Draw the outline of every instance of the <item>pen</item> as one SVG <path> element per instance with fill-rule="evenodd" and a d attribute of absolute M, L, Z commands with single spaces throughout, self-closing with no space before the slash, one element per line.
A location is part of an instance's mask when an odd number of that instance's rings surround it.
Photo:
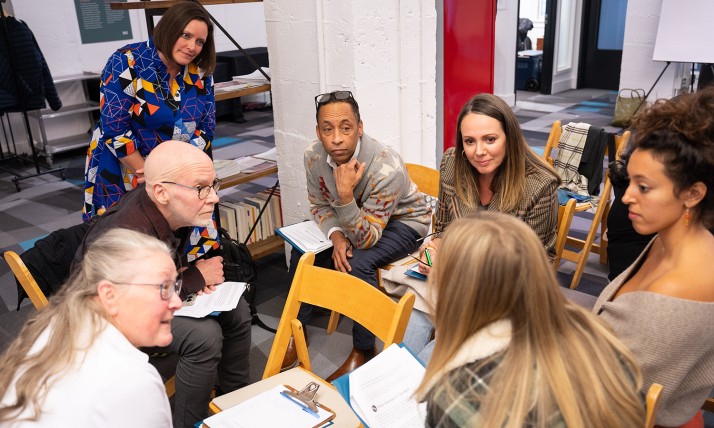
<path fill-rule="evenodd" d="M 325 242 L 324 241 L 323 239 L 315 234 L 309 230 L 306 229 L 305 231 L 311 236 L 317 240 L 321 243 Z"/>
<path fill-rule="evenodd" d="M 287 394 L 287 391 L 281 391 L 280 394 L 287 399 L 299 406 L 302 410 L 311 415 L 317 418 L 319 417 L 319 416 L 318 412 L 312 410 L 307 407 L 301 403 L 292 398 L 291 396 Z"/>
<path fill-rule="evenodd" d="M 429 247 L 425 248 L 425 254 L 427 261 L 428 266 L 432 267 L 432 261 Z"/>

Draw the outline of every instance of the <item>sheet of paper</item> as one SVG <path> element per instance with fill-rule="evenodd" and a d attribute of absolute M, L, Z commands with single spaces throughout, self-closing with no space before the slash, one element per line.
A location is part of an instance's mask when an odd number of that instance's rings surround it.
<path fill-rule="evenodd" d="M 214 168 L 218 177 L 222 179 L 227 177 L 231 177 L 263 163 L 265 161 L 248 156 L 237 158 L 238 159 L 220 160 L 214 160 Z"/>
<path fill-rule="evenodd" d="M 326 249 L 332 247 L 332 241 L 325 236 L 315 221 L 311 220 L 283 227 L 278 230 L 278 233 L 284 237 L 293 245 L 303 252 L 312 252 L 317 253 Z"/>
<path fill-rule="evenodd" d="M 296 403 L 282 396 L 280 392 L 286 390 L 285 386 L 279 385 L 274 388 L 214 415 L 204 420 L 204 424 L 211 428 L 237 428 L 268 427 L 292 427 L 296 428 L 313 427 L 327 420 L 333 414 L 319 407 L 317 416 L 309 413 Z"/>
<path fill-rule="evenodd" d="M 239 300 L 246 288 L 246 283 L 240 282 L 224 282 L 216 287 L 216 290 L 209 294 L 203 294 L 199 296 L 195 296 L 190 302 L 185 302 L 181 309 L 177 310 L 173 315 L 180 316 L 198 318 L 202 318 L 216 311 L 229 311 L 233 309 L 237 306 Z"/>
<path fill-rule="evenodd" d="M 273 161 L 277 161 L 276 147 L 274 147 L 264 152 L 252 155 L 255 159 L 256 158 Z"/>
<path fill-rule="evenodd" d="M 350 374 L 350 404 L 364 421 L 372 428 L 389 427 L 406 427 L 424 426 L 426 415 L 426 403 L 418 403 L 413 394 L 423 378 L 425 369 L 408 350 L 393 344 L 367 363 Z"/>

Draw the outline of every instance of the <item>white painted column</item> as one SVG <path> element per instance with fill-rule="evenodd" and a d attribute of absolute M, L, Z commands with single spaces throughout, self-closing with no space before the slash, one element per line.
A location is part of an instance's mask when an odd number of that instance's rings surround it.
<path fill-rule="evenodd" d="M 272 76 L 275 132 L 284 220 L 287 225 L 309 217 L 303 156 L 304 149 L 316 138 L 314 97 L 318 94 L 340 89 L 351 90 L 359 104 L 365 132 L 400 153 L 406 162 L 435 166 L 436 129 L 435 112 L 436 11 L 433 2 L 425 0 L 317 0 L 296 2 L 292 0 L 265 0 L 266 29 Z"/>

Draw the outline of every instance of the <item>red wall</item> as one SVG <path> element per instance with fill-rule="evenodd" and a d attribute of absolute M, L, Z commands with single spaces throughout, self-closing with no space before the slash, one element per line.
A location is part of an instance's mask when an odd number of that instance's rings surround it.
<path fill-rule="evenodd" d="M 494 84 L 493 73 L 494 65 L 496 0 L 444 0 L 444 101 L 444 149 L 455 146 L 455 127 L 459 112 L 468 99 L 480 92 L 493 93 Z"/>

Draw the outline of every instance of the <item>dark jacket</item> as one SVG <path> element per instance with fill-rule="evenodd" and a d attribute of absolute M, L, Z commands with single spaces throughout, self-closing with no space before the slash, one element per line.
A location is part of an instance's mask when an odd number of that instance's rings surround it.
<path fill-rule="evenodd" d="M 4 28 L 0 28 L 0 113 L 7 112 L 18 112 L 46 108 L 45 98 L 53 110 L 58 110 L 62 105 L 56 89 L 48 66 L 31 30 L 25 23 L 12 17 L 5 17 L 0 21 L 0 25 L 7 24 L 9 41 Z"/>
<path fill-rule="evenodd" d="M 182 273 L 183 285 L 181 294 L 182 298 L 205 287 L 205 281 L 199 270 L 194 266 L 188 264 L 185 253 L 192 227 L 184 227 L 173 231 L 164 217 L 149 197 L 143 184 L 123 195 L 119 202 L 102 215 L 96 217 L 75 257 L 74 263 L 80 263 L 90 244 L 107 231 L 114 228 L 123 228 L 137 231 L 156 238 L 164 242 L 174 250 L 173 257 L 177 268 L 187 267 Z M 116 262 L 122 263 L 123 259 Z"/>
<path fill-rule="evenodd" d="M 71 227 L 54 231 L 47 236 L 35 242 L 34 246 L 20 255 L 20 257 L 47 298 L 54 294 L 69 277 L 70 268 L 75 254 L 90 227 L 90 223 L 82 223 Z M 18 311 L 20 304 L 26 296 L 18 281 Z"/>

